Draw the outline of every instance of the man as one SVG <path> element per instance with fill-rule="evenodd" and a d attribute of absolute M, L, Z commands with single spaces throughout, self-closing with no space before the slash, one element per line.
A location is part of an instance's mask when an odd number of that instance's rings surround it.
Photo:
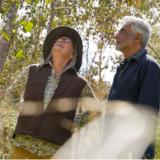
<path fill-rule="evenodd" d="M 22 158 L 20 159 L 30 158 L 34 159 L 41 158 L 48 158 L 52 156 L 60 146 L 64 144 L 71 136 L 74 128 L 80 124 L 85 123 L 82 118 L 86 121 L 88 114 L 84 114 L 85 116 L 84 118 L 82 113 L 76 115 L 77 110 L 81 111 L 82 105 L 81 107 L 80 98 L 85 97 L 93 97 L 92 91 L 89 85 L 85 79 L 78 75 L 77 71 L 78 72 L 81 66 L 83 49 L 82 42 L 81 38 L 78 32 L 72 28 L 65 26 L 54 28 L 49 34 L 48 34 L 44 42 L 43 50 L 44 64 L 33 65 L 29 66 L 16 82 L 18 85 L 27 81 L 25 91 L 23 97 L 24 101 L 22 105 L 22 109 L 18 118 L 14 135 L 14 143 L 13 154 L 12 158 L 17 159 Z M 22 90 L 14 82 L 12 89 L 9 89 L 10 93 L 14 93 L 14 85 L 17 89 Z M 11 96 L 7 96 L 11 98 Z"/>
<path fill-rule="evenodd" d="M 146 48 L 147 43 L 151 33 L 149 24 L 143 20 L 139 18 L 132 16 L 127 16 L 122 19 L 122 23 L 119 32 L 115 35 L 116 43 L 116 49 L 122 52 L 124 56 L 125 60 L 117 69 L 108 99 L 109 100 L 116 100 L 127 101 L 136 104 L 140 104 L 148 106 L 148 107 L 157 111 L 157 113 L 159 112 L 160 102 L 160 69 L 159 65 L 155 61 L 155 60 L 149 57 Z M 150 158 L 154 158 L 154 147 L 150 146 L 147 150 L 144 157 Z"/>

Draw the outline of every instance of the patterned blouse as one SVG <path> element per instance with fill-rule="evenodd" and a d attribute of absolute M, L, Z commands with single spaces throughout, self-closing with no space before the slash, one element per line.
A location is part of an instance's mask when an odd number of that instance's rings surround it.
<path fill-rule="evenodd" d="M 57 145 L 41 139 L 35 138 L 31 136 L 28 135 L 18 134 L 15 139 L 14 142 L 15 146 L 20 147 L 21 147 L 34 154 L 38 156 L 48 156 L 53 155 L 60 146 Z M 27 67 L 12 85 L 9 89 L 8 87 L 8 96 L 11 101 L 10 103 L 14 104 L 18 106 L 21 105 L 22 101 L 21 99 L 21 103 L 16 103 L 20 100 L 17 98 L 18 99 L 13 98 L 13 94 L 15 98 L 16 96 L 14 95 L 18 93 L 15 92 L 20 92 L 22 89 L 22 85 L 23 87 L 25 83 L 26 85 L 28 75 L 29 73 L 29 68 L 31 67 Z M 46 108 L 55 92 L 56 89 L 60 80 L 60 77 L 57 77 L 55 74 L 54 70 L 52 70 L 48 78 L 48 80 L 45 87 L 44 96 L 44 100 L 43 98 L 44 104 L 44 108 Z M 87 111 L 86 110 L 83 114 L 83 110 L 81 105 L 80 100 L 79 101 L 75 117 L 74 121 L 74 125 L 73 131 L 75 131 L 79 128 L 81 127 L 89 121 L 89 112 Z M 91 87 L 87 84 L 82 91 L 81 96 L 82 97 L 94 97 Z"/>

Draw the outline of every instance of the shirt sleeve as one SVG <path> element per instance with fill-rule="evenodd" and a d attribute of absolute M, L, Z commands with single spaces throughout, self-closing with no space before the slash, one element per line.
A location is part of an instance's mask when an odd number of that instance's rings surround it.
<path fill-rule="evenodd" d="M 22 71 L 16 78 L 11 85 L 12 86 L 9 86 L 6 90 L 5 94 L 4 101 L 3 105 L 5 106 L 9 106 L 14 107 L 18 106 L 22 100 L 23 95 L 24 91 L 24 88 L 26 84 L 28 78 L 29 70 L 30 66 L 26 66 L 28 67 L 25 67 Z"/>
<path fill-rule="evenodd" d="M 159 111 L 160 105 L 160 66 L 153 62 L 150 62 L 147 67 L 147 70 L 142 83 L 142 87 L 141 87 L 139 96 L 138 101 L 137 103 L 142 104 L 149 106 L 151 106 L 155 109 L 157 110 L 155 111 Z"/>
<path fill-rule="evenodd" d="M 97 112 L 96 107 L 97 107 L 99 106 L 95 106 L 95 102 L 97 102 L 97 100 L 93 91 L 91 87 L 88 82 L 87 82 L 85 87 L 83 89 L 81 95 L 79 99 L 77 108 L 74 120 L 74 125 L 73 129 L 74 133 L 76 131 L 82 127 L 97 116 L 99 115 L 99 112 Z M 94 104 L 94 107 L 91 106 Z"/>

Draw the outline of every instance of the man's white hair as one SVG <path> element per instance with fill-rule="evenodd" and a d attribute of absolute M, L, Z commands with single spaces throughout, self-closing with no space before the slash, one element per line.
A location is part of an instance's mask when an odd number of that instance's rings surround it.
<path fill-rule="evenodd" d="M 140 33 L 142 36 L 142 47 L 144 47 L 145 48 L 149 39 L 151 35 L 151 28 L 150 24 L 146 21 L 140 18 L 133 16 L 125 16 L 121 21 L 120 23 L 121 27 L 125 25 L 130 24 L 132 29 L 133 33 Z"/>

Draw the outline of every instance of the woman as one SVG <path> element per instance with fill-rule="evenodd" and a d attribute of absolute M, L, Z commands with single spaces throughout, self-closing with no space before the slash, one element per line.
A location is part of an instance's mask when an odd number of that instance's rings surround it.
<path fill-rule="evenodd" d="M 72 132 L 76 125 L 81 125 L 86 119 L 87 114 L 79 116 L 83 114 L 78 114 L 75 118 L 76 110 L 81 111 L 80 97 L 93 97 L 92 91 L 88 84 L 86 80 L 77 74 L 81 66 L 83 49 L 82 42 L 81 38 L 77 31 L 70 27 L 62 26 L 54 29 L 48 34 L 44 42 L 43 53 L 44 63 L 40 65 L 32 65 L 22 74 L 20 79 L 24 81 L 25 77 L 28 77 L 24 94 L 23 99 L 22 109 L 19 115 L 14 134 L 14 143 L 13 154 L 12 158 L 18 159 L 19 158 L 48 158 L 52 156 L 60 146 L 64 144 L 71 136 Z M 75 125 L 74 120 L 76 123 Z"/>

